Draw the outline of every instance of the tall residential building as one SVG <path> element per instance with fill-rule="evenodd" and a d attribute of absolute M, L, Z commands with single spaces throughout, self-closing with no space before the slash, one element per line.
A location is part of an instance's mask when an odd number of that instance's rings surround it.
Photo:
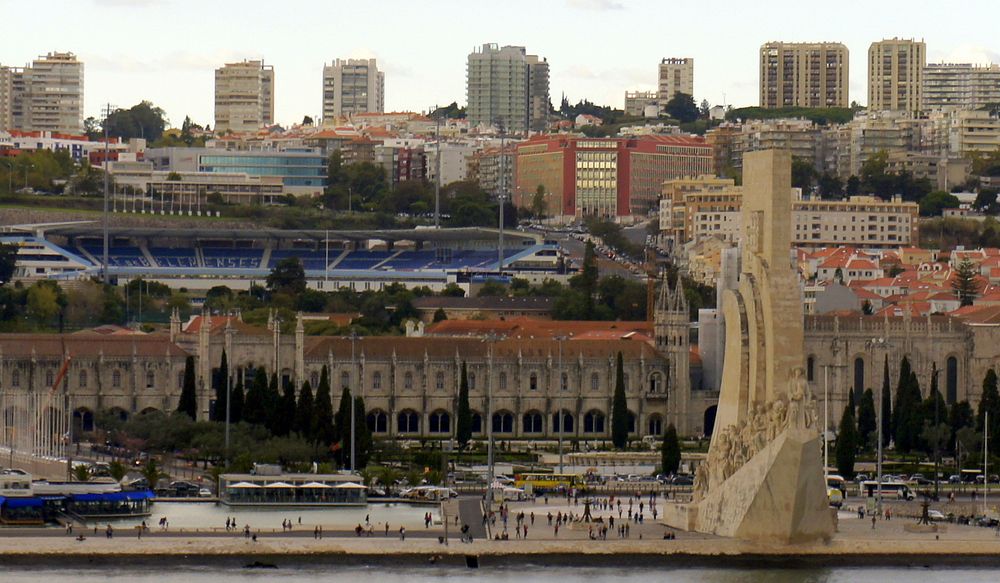
<path fill-rule="evenodd" d="M 323 119 L 332 121 L 338 118 L 361 113 L 384 113 L 384 102 L 385 82 L 384 73 L 378 70 L 376 59 L 336 59 L 332 64 L 323 66 Z"/>
<path fill-rule="evenodd" d="M 799 43 L 769 42 L 760 46 L 760 106 L 766 108 L 797 107 L 849 107 L 849 53 L 847 47 L 840 43 Z"/>
<path fill-rule="evenodd" d="M 61 133 L 81 133 L 83 129 L 84 66 L 73 53 L 52 52 L 35 60 L 30 66 L 19 68 L 0 66 L 0 130 L 16 129 L 29 132 L 42 131 Z"/>
<path fill-rule="evenodd" d="M 971 109 L 978 109 L 991 104 L 1000 103 L 1000 65 L 943 64 L 929 64 L 923 69 L 922 90 L 922 110 L 926 111 L 945 107 L 955 107 Z"/>
<path fill-rule="evenodd" d="M 547 60 L 533 55 L 527 55 L 524 47 L 510 46 L 499 47 L 495 44 L 485 44 L 480 48 L 469 54 L 467 65 L 467 115 L 471 125 L 491 125 L 499 122 L 507 133 L 524 133 L 531 129 L 543 129 L 547 121 L 549 98 L 549 70 Z"/>
<path fill-rule="evenodd" d="M 246 60 L 239 63 L 228 63 L 215 71 L 215 128 L 217 132 L 233 131 L 238 132 L 255 131 L 263 127 L 274 123 L 274 66 L 266 65 L 261 60 Z"/>
<path fill-rule="evenodd" d="M 894 38 L 872 43 L 868 55 L 868 111 L 904 111 L 913 113 L 919 111 L 922 105 L 922 84 L 923 74 L 926 64 L 926 44 L 921 41 Z"/>
<path fill-rule="evenodd" d="M 668 101 L 678 93 L 684 93 L 693 96 L 694 92 L 694 58 L 663 58 L 659 66 L 658 83 L 658 98 L 664 102 Z"/>

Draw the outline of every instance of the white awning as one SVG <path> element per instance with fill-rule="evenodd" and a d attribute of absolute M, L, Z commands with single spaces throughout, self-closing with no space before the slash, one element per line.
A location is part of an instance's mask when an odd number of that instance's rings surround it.
<path fill-rule="evenodd" d="M 262 486 L 255 484 L 247 482 L 238 482 L 231 484 L 227 485 L 228 488 L 261 488 Z"/>
<path fill-rule="evenodd" d="M 265 485 L 264 488 L 292 488 L 296 487 L 288 483 L 280 482 L 270 483 Z"/>
<path fill-rule="evenodd" d="M 334 488 L 343 489 L 366 489 L 366 487 L 362 485 L 356 483 L 350 482 L 345 482 L 334 486 Z"/>
<path fill-rule="evenodd" d="M 333 487 L 327 484 L 316 482 L 310 482 L 308 483 L 302 484 L 297 487 L 302 488 L 315 488 L 328 489 Z"/>

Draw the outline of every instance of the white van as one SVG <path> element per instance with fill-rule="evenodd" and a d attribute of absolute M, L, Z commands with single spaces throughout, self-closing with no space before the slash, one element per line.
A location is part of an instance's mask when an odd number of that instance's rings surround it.
<path fill-rule="evenodd" d="M 915 495 L 907 483 L 899 481 L 886 481 L 881 483 L 881 494 L 883 498 L 893 498 L 901 500 L 913 500 Z M 878 482 L 870 480 L 862 482 L 861 489 L 861 495 L 871 497 L 875 496 L 878 489 Z"/>

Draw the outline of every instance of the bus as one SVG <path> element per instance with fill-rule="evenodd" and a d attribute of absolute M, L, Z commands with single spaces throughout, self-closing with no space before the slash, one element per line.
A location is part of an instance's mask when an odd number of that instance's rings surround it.
<path fill-rule="evenodd" d="M 515 475 L 515 486 L 518 488 L 524 488 L 529 485 L 531 489 L 538 489 L 540 488 L 549 489 L 561 487 L 570 488 L 582 485 L 583 481 L 581 476 L 576 474 L 534 473 L 521 473 Z"/>
<path fill-rule="evenodd" d="M 906 483 L 899 481 L 886 481 L 881 483 L 881 493 L 883 498 L 895 498 L 901 500 L 914 500 L 915 494 Z M 877 481 L 870 480 L 862 482 L 862 494 L 871 497 L 875 496 L 878 489 L 878 485 Z"/>

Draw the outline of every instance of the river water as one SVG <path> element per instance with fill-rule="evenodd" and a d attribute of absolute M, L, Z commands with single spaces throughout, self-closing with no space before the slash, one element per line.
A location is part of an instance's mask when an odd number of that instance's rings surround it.
<path fill-rule="evenodd" d="M 439 581 L 489 583 L 523 583 L 528 581 L 546 583 L 592 583 L 596 581 L 618 583 L 675 583 L 679 582 L 714 583 L 911 583 L 918 578 L 924 582 L 951 581 L 966 583 L 996 582 L 1000 577 L 1000 570 L 992 568 L 975 569 L 879 568 L 786 569 L 627 568 L 613 567 L 576 568 L 527 566 L 472 569 L 433 566 L 403 568 L 338 566 L 312 567 L 308 566 L 262 570 L 226 569 L 221 567 L 187 568 L 165 570 L 157 567 L 139 568 L 122 567 L 58 569 L 43 569 L 0 567 L 0 579 L 6 583 L 32 583 L 59 580 L 77 583 L 102 583 L 108 581 L 125 581 L 137 583 L 210 583 L 244 581 L 279 581 L 283 583 L 356 583 L 366 578 L 381 583 L 418 583 Z"/>

